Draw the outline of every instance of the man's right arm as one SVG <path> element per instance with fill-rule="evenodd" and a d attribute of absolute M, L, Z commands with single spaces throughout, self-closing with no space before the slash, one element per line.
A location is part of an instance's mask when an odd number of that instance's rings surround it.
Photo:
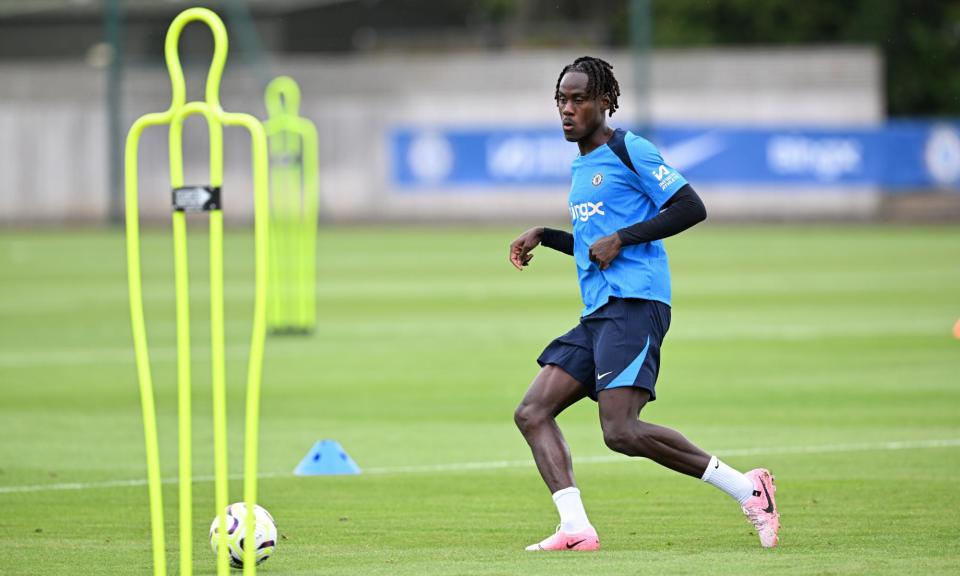
<path fill-rule="evenodd" d="M 509 260 L 519 270 L 528 265 L 533 256 L 531 252 L 538 245 L 543 245 L 573 256 L 573 235 L 567 232 L 541 227 L 535 227 L 526 231 L 510 244 Z"/>
<path fill-rule="evenodd" d="M 572 256 L 574 253 L 574 242 L 573 235 L 568 232 L 544 227 L 540 242 L 542 245 Z"/>

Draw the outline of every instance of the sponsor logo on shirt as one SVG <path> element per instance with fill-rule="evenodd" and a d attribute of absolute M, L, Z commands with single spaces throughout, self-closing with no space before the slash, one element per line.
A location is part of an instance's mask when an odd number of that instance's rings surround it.
<path fill-rule="evenodd" d="M 585 202 L 578 204 L 569 203 L 569 208 L 572 220 L 579 220 L 582 222 L 587 222 L 589 218 L 595 215 L 604 216 L 603 203 L 602 201 L 597 203 L 589 202 Z"/>
<path fill-rule="evenodd" d="M 660 190 L 665 190 L 677 181 L 680 177 L 676 171 L 671 171 L 671 169 L 664 165 L 660 165 L 656 170 L 651 171 L 651 174 L 655 177 L 659 184 Z"/>

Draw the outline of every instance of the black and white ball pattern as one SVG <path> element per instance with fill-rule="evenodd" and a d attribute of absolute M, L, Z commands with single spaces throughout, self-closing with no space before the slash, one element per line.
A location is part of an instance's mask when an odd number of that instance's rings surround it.
<path fill-rule="evenodd" d="M 230 565 L 235 568 L 242 568 L 244 549 L 246 542 L 246 519 L 247 509 L 244 502 L 230 504 L 225 510 L 227 547 L 229 554 Z M 277 537 L 277 530 L 272 515 L 265 509 L 257 504 L 254 509 L 255 523 L 256 564 L 260 564 L 272 555 L 276 547 Z M 219 517 L 213 519 L 210 529 L 210 541 L 214 554 L 217 554 L 219 543 Z"/>

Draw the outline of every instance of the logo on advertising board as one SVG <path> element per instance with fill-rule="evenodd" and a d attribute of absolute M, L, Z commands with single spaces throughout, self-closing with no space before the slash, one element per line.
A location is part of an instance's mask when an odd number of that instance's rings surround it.
<path fill-rule="evenodd" d="M 951 126 L 944 124 L 932 127 L 924 148 L 924 164 L 934 182 L 942 186 L 948 186 L 960 182 L 960 134 Z"/>
<path fill-rule="evenodd" d="M 787 175 L 811 175 L 821 181 L 832 181 L 861 172 L 863 165 L 863 153 L 860 141 L 850 138 L 822 138 L 803 136 L 775 136 L 769 139 L 767 146 L 767 160 L 769 168 L 773 173 Z"/>
<path fill-rule="evenodd" d="M 486 158 L 485 169 L 490 178 L 496 181 L 517 182 L 540 182 L 553 180 L 562 181 L 569 178 L 571 162 L 576 154 L 576 149 L 564 140 L 549 136 L 537 137 L 533 136 L 513 135 L 506 137 L 491 135 L 485 142 Z"/>
<path fill-rule="evenodd" d="M 426 183 L 438 183 L 446 179 L 453 170 L 454 162 L 454 153 L 448 140 L 443 135 L 433 132 L 424 132 L 416 137 L 411 143 L 408 150 L 407 159 L 411 173 L 420 181 Z"/>

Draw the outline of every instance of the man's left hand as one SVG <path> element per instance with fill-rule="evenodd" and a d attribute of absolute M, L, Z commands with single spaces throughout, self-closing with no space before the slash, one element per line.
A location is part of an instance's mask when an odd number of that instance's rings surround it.
<path fill-rule="evenodd" d="M 622 242 L 618 234 L 615 232 L 612 234 L 601 238 L 591 245 L 589 252 L 589 259 L 593 262 L 602 270 L 609 268 L 610 264 L 620 253 L 622 246 Z"/>

